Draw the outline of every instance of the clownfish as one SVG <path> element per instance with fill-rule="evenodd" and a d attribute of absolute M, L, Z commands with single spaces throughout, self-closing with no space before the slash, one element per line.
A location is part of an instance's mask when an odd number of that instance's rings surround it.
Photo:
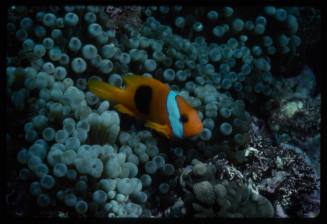
<path fill-rule="evenodd" d="M 123 77 L 125 88 L 119 88 L 104 82 L 96 80 L 88 80 L 88 88 L 97 96 L 103 99 L 114 102 L 115 104 L 114 108 L 121 113 L 127 114 L 133 117 L 139 117 L 145 121 L 145 126 L 154 130 L 170 139 L 175 138 L 193 137 L 201 133 L 203 129 L 202 123 L 196 110 L 189 105 L 182 97 L 172 90 L 165 84 L 153 78 L 136 75 L 128 75 Z"/>

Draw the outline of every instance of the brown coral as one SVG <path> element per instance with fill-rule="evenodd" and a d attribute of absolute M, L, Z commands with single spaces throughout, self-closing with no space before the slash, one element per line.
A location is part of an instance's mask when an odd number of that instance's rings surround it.
<path fill-rule="evenodd" d="M 140 28 L 142 24 L 141 15 L 141 7 L 139 6 L 122 6 L 118 7 L 112 6 L 107 6 L 104 11 L 109 17 L 106 26 L 109 28 L 118 30 L 126 25 L 134 26 L 132 27 L 136 28 Z"/>

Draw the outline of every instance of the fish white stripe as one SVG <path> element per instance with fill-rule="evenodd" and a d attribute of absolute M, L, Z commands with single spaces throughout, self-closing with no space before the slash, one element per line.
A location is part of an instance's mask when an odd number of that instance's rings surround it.
<path fill-rule="evenodd" d="M 176 92 L 172 91 L 169 91 L 167 98 L 167 110 L 170 123 L 170 125 L 172 128 L 174 136 L 178 138 L 182 138 L 183 136 L 183 125 L 180 121 L 180 112 L 177 103 L 176 96 L 177 96 Z"/>

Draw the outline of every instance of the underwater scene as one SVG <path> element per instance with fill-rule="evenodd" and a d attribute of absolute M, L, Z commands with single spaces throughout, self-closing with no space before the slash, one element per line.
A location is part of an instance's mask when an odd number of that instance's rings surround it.
<path fill-rule="evenodd" d="M 7 215 L 11 217 L 50 217 L 153 218 L 208 217 L 243 218 L 252 217 L 292 218 L 314 218 L 320 214 L 320 164 L 321 82 L 320 57 L 321 17 L 319 8 L 307 6 L 254 5 L 242 6 L 213 5 L 204 7 L 181 5 L 87 5 L 35 6 L 13 5 L 7 8 L 6 35 L 6 127 L 5 132 L 6 190 L 5 195 Z"/>

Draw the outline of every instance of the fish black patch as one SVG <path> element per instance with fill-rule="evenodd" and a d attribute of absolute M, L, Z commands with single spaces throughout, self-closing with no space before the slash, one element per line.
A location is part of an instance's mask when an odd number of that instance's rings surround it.
<path fill-rule="evenodd" d="M 135 93 L 134 100 L 136 107 L 138 111 L 144 114 L 149 114 L 150 112 L 150 105 L 152 97 L 152 91 L 151 87 L 144 85 L 143 85 L 139 87 L 138 88 Z"/>
<path fill-rule="evenodd" d="M 180 116 L 180 120 L 182 123 L 186 123 L 188 120 L 188 119 L 187 115 L 183 114 Z"/>

